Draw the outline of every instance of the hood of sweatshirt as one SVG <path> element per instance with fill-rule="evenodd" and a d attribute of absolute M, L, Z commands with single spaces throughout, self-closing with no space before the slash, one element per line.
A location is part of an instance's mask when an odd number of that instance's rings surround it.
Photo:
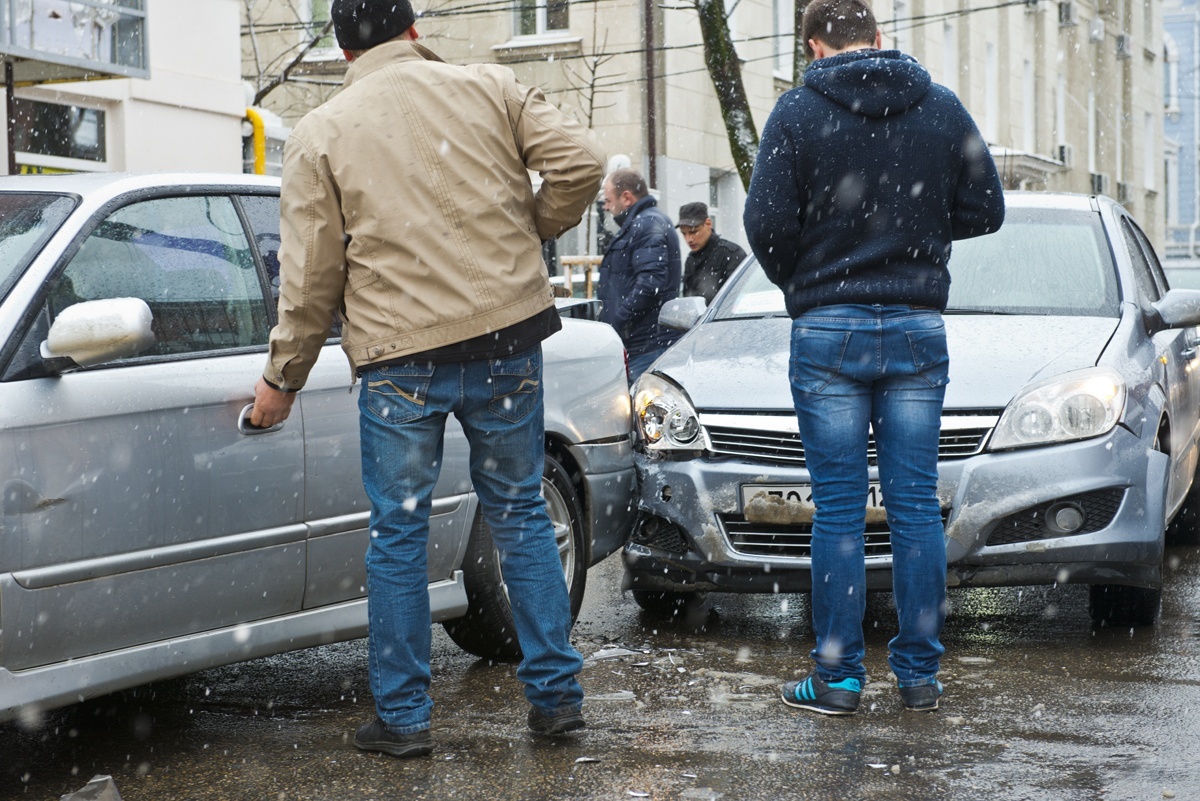
<path fill-rule="evenodd" d="M 902 113 L 925 97 L 931 85 L 931 76 L 915 59 L 897 50 L 882 50 L 866 49 L 839 54 L 812 62 L 804 73 L 804 85 L 854 113 L 870 117 L 882 117 Z"/>

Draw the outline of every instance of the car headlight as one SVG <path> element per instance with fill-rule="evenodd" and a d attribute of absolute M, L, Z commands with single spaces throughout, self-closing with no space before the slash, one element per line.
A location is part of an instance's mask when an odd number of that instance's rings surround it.
<path fill-rule="evenodd" d="M 989 447 L 993 450 L 1028 447 L 1095 437 L 1109 432 L 1120 419 L 1124 409 L 1126 386 L 1120 374 L 1109 368 L 1095 367 L 1056 376 L 1027 387 L 1011 401 L 1001 416 Z"/>
<path fill-rule="evenodd" d="M 655 375 L 647 373 L 641 376 L 635 384 L 632 392 L 634 414 L 643 443 L 650 450 L 700 450 L 704 448 L 702 431 L 695 410 L 683 390 L 674 384 Z"/>

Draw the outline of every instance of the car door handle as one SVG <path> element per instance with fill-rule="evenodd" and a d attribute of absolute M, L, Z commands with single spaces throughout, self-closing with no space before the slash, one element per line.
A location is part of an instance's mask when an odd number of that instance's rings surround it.
<path fill-rule="evenodd" d="M 253 425 L 250 421 L 250 416 L 252 412 L 254 404 L 252 403 L 246 405 L 239 414 L 237 426 L 239 432 L 245 435 L 256 435 L 274 432 L 280 430 L 283 426 L 283 421 L 271 427 L 260 427 Z"/>

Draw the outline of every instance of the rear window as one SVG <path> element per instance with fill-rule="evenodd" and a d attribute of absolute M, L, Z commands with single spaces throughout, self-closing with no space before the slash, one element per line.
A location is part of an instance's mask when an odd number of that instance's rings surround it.
<path fill-rule="evenodd" d="M 20 275 L 74 208 L 78 200 L 69 196 L 38 193 L 0 193 L 0 298 L 4 297 Z"/>

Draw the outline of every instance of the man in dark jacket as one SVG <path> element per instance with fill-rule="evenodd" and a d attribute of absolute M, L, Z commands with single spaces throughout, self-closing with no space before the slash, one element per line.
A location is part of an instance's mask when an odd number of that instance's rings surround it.
<path fill-rule="evenodd" d="M 658 325 L 658 316 L 663 304 L 677 296 L 681 273 L 679 241 L 669 217 L 657 208 L 657 201 L 649 195 L 645 179 L 635 171 L 625 168 L 616 170 L 606 178 L 603 187 L 606 208 L 621 227 L 606 251 L 601 265 L 597 295 L 603 303 L 600 320 L 613 326 L 621 337 L 628 355 L 630 382 L 636 380 L 679 335 L 671 330 Z"/>
<path fill-rule="evenodd" d="M 828 715 L 849 715 L 857 711 L 863 679 L 865 587 L 864 543 L 865 503 L 869 488 L 868 427 L 873 431 L 880 483 L 890 531 L 893 587 L 900 631 L 890 643 L 889 661 L 903 705 L 911 711 L 936 711 L 943 689 L 937 678 L 943 648 L 939 639 L 945 615 L 945 543 L 936 489 L 940 418 L 949 366 L 943 320 L 950 280 L 946 267 L 952 240 L 992 233 L 1001 226 L 1005 210 L 997 170 L 973 121 L 952 91 L 935 84 L 915 60 L 895 50 L 883 51 L 876 21 L 865 0 L 814 0 L 804 10 L 801 32 L 811 59 L 802 86 L 781 96 L 765 126 L 744 213 L 748 241 L 769 277 L 783 290 L 792 322 L 790 381 L 816 509 L 812 532 L 814 673 L 781 689 L 784 703 Z"/>
<path fill-rule="evenodd" d="M 683 296 L 702 296 L 707 303 L 711 303 L 718 290 L 722 287 L 734 270 L 746 257 L 744 250 L 736 243 L 722 238 L 716 233 L 706 203 L 694 202 L 681 206 L 677 226 L 691 251 L 685 260 L 683 271 Z"/>

